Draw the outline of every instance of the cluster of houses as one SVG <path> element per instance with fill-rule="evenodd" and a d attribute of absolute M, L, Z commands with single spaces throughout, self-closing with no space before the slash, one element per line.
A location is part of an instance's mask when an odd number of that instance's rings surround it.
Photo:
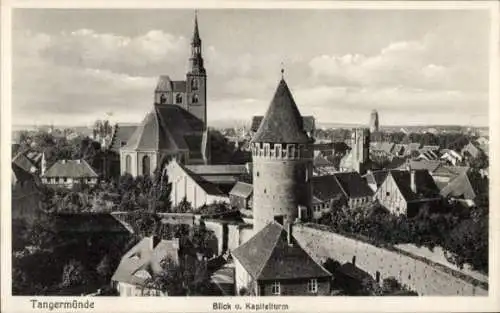
<path fill-rule="evenodd" d="M 209 134 L 206 125 L 206 77 L 197 22 L 195 18 L 195 28 L 191 45 L 190 69 L 184 81 L 173 81 L 167 76 L 161 76 L 155 91 L 155 102 L 152 110 L 139 125 L 123 125 L 114 129 L 107 147 L 116 153 L 118 166 L 120 174 L 141 175 L 152 174 L 158 166 L 168 177 L 173 207 L 185 199 L 195 208 L 217 202 L 226 202 L 246 219 L 237 223 L 237 229 L 251 228 L 251 236 L 240 231 L 238 239 L 227 238 L 230 227 L 226 222 L 212 225 L 225 233 L 220 240 L 230 241 L 220 253 L 230 252 L 233 263 L 233 294 L 240 294 L 245 290 L 252 295 L 329 295 L 332 274 L 310 256 L 294 239 L 292 228 L 296 221 L 315 221 L 335 207 L 358 208 L 376 201 L 394 214 L 415 215 L 423 204 L 439 202 L 443 197 L 451 197 L 473 203 L 477 193 L 469 179 L 470 168 L 455 166 L 461 161 L 455 156 L 476 155 L 472 142 L 459 152 L 416 144 L 400 145 L 388 143 L 370 143 L 370 129 L 360 128 L 353 130 L 350 145 L 343 143 L 314 143 L 315 119 L 311 116 L 302 116 L 284 79 L 280 81 L 265 116 L 254 116 L 250 130 L 252 137 L 245 148 L 252 152 L 252 161 L 244 165 L 224 164 L 215 165 L 210 162 Z M 175 263 L 179 262 L 179 240 L 159 240 L 153 237 L 146 237 L 125 254 L 112 279 L 115 287 L 121 296 L 152 295 L 165 295 L 157 290 L 143 289 L 142 284 L 162 270 L 162 262 L 167 259 Z M 18 178 L 13 184 L 13 191 L 25 172 L 40 179 L 44 184 L 71 188 L 76 183 L 98 184 L 98 175 L 85 160 L 59 160 L 46 169 L 44 155 L 30 155 L 21 150 L 13 159 L 13 174 Z M 387 169 L 375 170 L 371 163 L 371 157 L 390 155 L 395 162 Z M 354 262 L 350 265 L 340 267 L 351 273 Z M 164 165 L 160 161 L 167 158 L 171 161 Z"/>

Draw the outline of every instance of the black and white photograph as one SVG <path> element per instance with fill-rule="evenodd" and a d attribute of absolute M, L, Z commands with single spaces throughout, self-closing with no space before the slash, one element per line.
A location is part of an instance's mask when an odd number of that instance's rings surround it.
<path fill-rule="evenodd" d="M 494 282 L 491 246 L 499 233 L 490 214 L 490 168 L 494 170 L 492 126 L 492 30 L 494 25 L 491 3 L 469 8 L 431 7 L 408 9 L 401 7 L 286 8 L 277 2 L 277 8 L 204 6 L 124 8 L 10 7 L 8 36 L 10 45 L 8 86 L 9 90 L 9 116 L 2 115 L 2 140 L 2 186 L 2 218 L 2 234 L 8 229 L 8 256 L 2 247 L 2 262 L 8 258 L 10 285 L 1 285 L 11 297 L 26 296 L 26 308 L 40 311 L 43 297 L 76 297 L 80 299 L 123 298 L 212 297 L 204 311 L 228 311 L 227 297 L 251 297 L 303 296 L 299 302 L 310 302 L 304 296 L 336 300 L 346 297 L 414 297 L 443 296 L 489 298 Z M 261 310 L 291 311 L 284 299 Z"/>

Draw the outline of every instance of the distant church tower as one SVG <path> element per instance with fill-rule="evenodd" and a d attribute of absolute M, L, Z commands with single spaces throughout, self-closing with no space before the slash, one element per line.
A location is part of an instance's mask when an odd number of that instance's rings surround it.
<path fill-rule="evenodd" d="M 190 66 L 186 77 L 187 89 L 187 110 L 202 121 L 206 126 L 207 122 L 207 111 L 206 102 L 207 78 L 202 55 L 202 42 L 199 34 L 198 23 L 196 13 L 195 17 L 193 38 L 191 42 L 191 55 L 189 61 Z"/>
<path fill-rule="evenodd" d="M 379 130 L 379 121 L 378 112 L 375 110 L 374 109 L 371 113 L 370 118 L 370 132 L 378 132 Z"/>
<path fill-rule="evenodd" d="M 368 128 L 356 128 L 352 130 L 351 139 L 352 166 L 355 171 L 363 175 L 366 172 L 369 161 L 370 137 L 370 132 Z"/>
<path fill-rule="evenodd" d="M 313 139 L 309 137 L 303 128 L 303 120 L 285 80 L 281 79 L 268 110 L 251 142 L 253 165 L 253 190 L 254 194 L 253 207 L 254 231 L 258 232 L 272 221 L 276 221 L 285 226 L 294 222 L 299 215 L 299 206 L 306 209 L 306 215 L 311 208 L 312 190 L 311 180 L 312 176 L 312 162 L 313 156 L 312 145 Z"/>

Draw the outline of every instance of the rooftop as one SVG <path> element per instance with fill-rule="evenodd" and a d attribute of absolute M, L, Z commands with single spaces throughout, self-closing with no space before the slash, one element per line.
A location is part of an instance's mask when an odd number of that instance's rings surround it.
<path fill-rule="evenodd" d="M 87 162 L 83 159 L 79 160 L 60 160 L 53 164 L 41 177 L 58 177 L 81 178 L 97 178 L 98 175 Z"/>
<path fill-rule="evenodd" d="M 245 243 L 232 252 L 232 256 L 237 259 L 251 276 L 254 280 L 279 279 L 314 278 L 321 277 L 331 277 L 330 273 L 308 255 L 292 236 L 292 245 L 288 245 L 287 232 L 279 223 L 273 222 L 265 227 Z"/>
<path fill-rule="evenodd" d="M 303 119 L 299 111 L 291 93 L 285 81 L 282 79 L 279 84 L 269 107 L 256 133 L 252 139 L 252 142 L 281 143 L 309 143 L 310 139 L 309 138 L 304 130 Z"/>

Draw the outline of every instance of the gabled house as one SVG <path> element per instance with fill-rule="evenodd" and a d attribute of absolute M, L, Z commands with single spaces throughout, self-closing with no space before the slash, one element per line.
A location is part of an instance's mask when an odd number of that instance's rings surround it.
<path fill-rule="evenodd" d="M 377 171 L 370 171 L 362 177 L 366 178 L 365 179 L 368 185 L 372 190 L 375 193 L 382 184 L 390 171 L 388 170 L 379 170 Z"/>
<path fill-rule="evenodd" d="M 425 204 L 432 205 L 442 200 L 438 188 L 433 179 L 427 170 L 411 170 L 395 170 L 389 171 L 386 178 L 375 193 L 375 197 L 381 205 L 394 214 L 399 215 L 403 214 L 412 217 L 416 215 L 421 207 Z"/>
<path fill-rule="evenodd" d="M 461 151 L 462 156 L 466 159 L 471 158 L 477 158 L 481 156 L 481 155 L 485 153 L 480 149 L 478 144 L 472 142 L 472 141 L 468 141 L 470 142 L 462 148 Z"/>
<path fill-rule="evenodd" d="M 219 175 L 206 175 L 204 176 L 194 171 L 176 160 L 172 160 L 165 168 L 168 176 L 168 180 L 171 185 L 171 194 L 170 196 L 173 207 L 177 205 L 185 198 L 195 209 L 205 205 L 211 204 L 215 202 L 228 202 L 229 200 L 228 194 L 222 191 L 217 184 L 212 181 L 207 180 L 205 176 L 210 176 L 215 179 Z"/>
<path fill-rule="evenodd" d="M 252 210 L 253 191 L 253 187 L 251 184 L 239 181 L 241 182 L 237 182 L 231 190 L 229 194 L 230 203 L 231 207 L 236 208 L 240 210 Z"/>
<path fill-rule="evenodd" d="M 444 160 L 451 164 L 452 165 L 456 165 L 461 162 L 462 162 L 463 158 L 462 155 L 454 150 L 450 149 L 443 149 L 441 152 L 441 154 L 440 159 Z"/>
<path fill-rule="evenodd" d="M 235 264 L 235 280 L 236 294 L 241 294 L 244 289 L 252 295 L 265 296 L 329 295 L 330 285 L 332 274 L 312 258 L 298 243 L 293 236 L 291 225 L 288 230 L 276 222 L 271 222 L 246 242 L 231 253 Z"/>
<path fill-rule="evenodd" d="M 474 205 L 474 201 L 478 195 L 488 190 L 488 180 L 482 176 L 478 173 L 475 178 L 472 177 L 473 173 L 469 171 L 465 171 L 457 176 L 449 182 L 446 186 L 442 188 L 440 194 L 444 197 L 457 200 L 466 200 L 470 206 Z"/>
<path fill-rule="evenodd" d="M 112 284 L 121 297 L 136 296 L 168 296 L 164 291 L 145 287 L 145 283 L 156 275 L 161 273 L 164 269 L 164 263 L 169 261 L 174 265 L 179 265 L 179 241 L 177 238 L 172 240 L 160 240 L 158 237 L 153 236 L 144 238 L 127 252 L 122 258 L 118 267 L 112 277 Z"/>
<path fill-rule="evenodd" d="M 84 159 L 80 159 L 76 160 L 59 160 L 41 174 L 42 183 L 48 185 L 71 188 L 76 184 L 86 184 L 92 186 L 97 184 L 98 180 L 98 175 Z"/>
<path fill-rule="evenodd" d="M 333 163 L 326 158 L 322 153 L 318 153 L 314 156 L 313 163 L 313 175 L 314 175 L 318 176 L 331 174 L 336 172 L 336 168 Z"/>
<path fill-rule="evenodd" d="M 333 205 L 340 206 L 346 205 L 350 208 L 354 208 L 362 206 L 373 200 L 373 192 L 358 172 L 343 172 L 322 176 L 316 176 L 311 179 L 313 192 L 313 218 L 320 218 L 322 214 L 329 211 Z"/>

